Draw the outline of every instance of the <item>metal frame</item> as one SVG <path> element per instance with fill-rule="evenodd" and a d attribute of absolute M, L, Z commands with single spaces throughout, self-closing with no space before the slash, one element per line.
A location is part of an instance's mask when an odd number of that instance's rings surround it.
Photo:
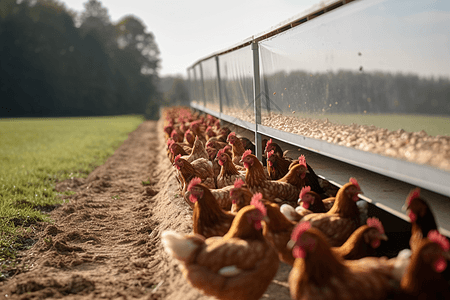
<path fill-rule="evenodd" d="M 200 72 L 202 73 L 201 62 L 215 56 L 219 91 L 220 108 L 219 112 L 206 108 L 207 100 L 203 90 L 203 99 L 195 99 L 198 103 L 191 103 L 191 107 L 197 110 L 202 111 L 223 120 L 254 132 L 255 136 L 256 156 L 261 159 L 262 154 L 261 143 L 262 135 L 276 139 L 286 143 L 300 147 L 361 168 L 417 186 L 427 189 L 446 196 L 450 198 L 450 173 L 427 165 L 419 165 L 415 163 L 339 145 L 290 133 L 261 125 L 261 86 L 259 54 L 259 41 L 267 38 L 303 23 L 326 12 L 349 2 L 344 0 L 335 2 L 319 11 L 315 11 L 304 17 L 291 22 L 277 29 L 234 47 L 203 59 L 192 66 L 196 78 L 195 66 L 200 63 Z M 224 114 L 222 109 L 223 99 L 219 65 L 219 55 L 251 45 L 253 56 L 253 93 L 255 122 L 249 122 Z M 367 198 L 366 200 L 395 215 L 405 219 L 404 214 L 390 207 Z M 197 82 L 197 87 L 204 86 L 203 74 L 199 74 L 201 82 Z"/>

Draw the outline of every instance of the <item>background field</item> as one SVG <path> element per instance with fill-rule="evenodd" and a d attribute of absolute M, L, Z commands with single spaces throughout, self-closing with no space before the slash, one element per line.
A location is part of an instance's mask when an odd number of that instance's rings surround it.
<path fill-rule="evenodd" d="M 134 130 L 144 120 L 139 116 L 121 116 L 114 117 L 70 118 L 38 119 L 0 119 L 0 136 L 2 140 L 0 147 L 0 209 L 0 261 L 12 256 L 21 242 L 20 237 L 26 232 L 24 228 L 38 221 L 49 220 L 42 211 L 47 207 L 56 205 L 62 201 L 54 189 L 55 183 L 71 177 L 85 177 L 97 166 L 102 164 L 127 137 L 128 133 Z"/>

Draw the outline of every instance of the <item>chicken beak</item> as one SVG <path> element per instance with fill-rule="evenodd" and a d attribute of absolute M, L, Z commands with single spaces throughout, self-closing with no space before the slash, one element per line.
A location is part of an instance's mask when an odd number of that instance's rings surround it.
<path fill-rule="evenodd" d="M 358 190 L 358 194 L 364 195 L 364 192 L 360 190 L 359 192 Z"/>
<path fill-rule="evenodd" d="M 381 234 L 380 236 L 380 240 L 388 241 L 388 238 L 386 234 Z"/>
<path fill-rule="evenodd" d="M 264 216 L 263 221 L 267 223 L 271 221 L 270 220 L 268 216 Z"/>
<path fill-rule="evenodd" d="M 402 211 L 407 211 L 407 207 L 408 208 L 406 204 L 406 202 L 402 207 L 402 209 L 401 207 Z"/>
<path fill-rule="evenodd" d="M 290 250 L 292 250 L 294 247 L 296 243 L 294 242 L 296 241 L 291 240 L 290 239 L 286 245 L 286 248 Z"/>

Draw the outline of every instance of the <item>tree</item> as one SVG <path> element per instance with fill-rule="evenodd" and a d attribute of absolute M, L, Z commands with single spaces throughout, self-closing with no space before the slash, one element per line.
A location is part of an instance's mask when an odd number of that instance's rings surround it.
<path fill-rule="evenodd" d="M 164 93 L 164 98 L 166 103 L 170 105 L 189 105 L 190 99 L 188 89 L 186 85 L 184 80 L 180 77 L 173 78 L 173 82 L 171 87 L 168 91 Z"/>

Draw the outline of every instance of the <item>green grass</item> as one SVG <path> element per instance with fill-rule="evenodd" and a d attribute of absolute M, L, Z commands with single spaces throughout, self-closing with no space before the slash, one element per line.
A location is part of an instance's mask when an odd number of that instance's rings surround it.
<path fill-rule="evenodd" d="M 62 118 L 44 119 L 0 119 L 0 248 L 0 264 L 14 257 L 17 249 L 23 246 L 22 240 L 26 235 L 30 225 L 38 221 L 51 221 L 49 217 L 40 211 L 41 209 L 60 204 L 63 197 L 54 190 L 55 182 L 67 179 L 71 177 L 86 177 L 97 166 L 103 163 L 127 137 L 129 132 L 133 131 L 144 120 L 139 116 L 121 116 L 119 117 Z"/>
<path fill-rule="evenodd" d="M 400 129 L 402 129 L 408 132 L 417 132 L 423 130 L 430 136 L 442 135 L 443 136 L 450 136 L 450 118 L 447 116 L 434 116 L 405 114 L 333 114 L 329 113 L 319 114 L 313 114 L 295 113 L 295 116 L 304 118 L 323 119 L 327 118 L 330 122 L 339 124 L 348 125 L 352 123 L 360 125 L 373 125 L 380 128 L 384 128 L 393 131 Z"/>

